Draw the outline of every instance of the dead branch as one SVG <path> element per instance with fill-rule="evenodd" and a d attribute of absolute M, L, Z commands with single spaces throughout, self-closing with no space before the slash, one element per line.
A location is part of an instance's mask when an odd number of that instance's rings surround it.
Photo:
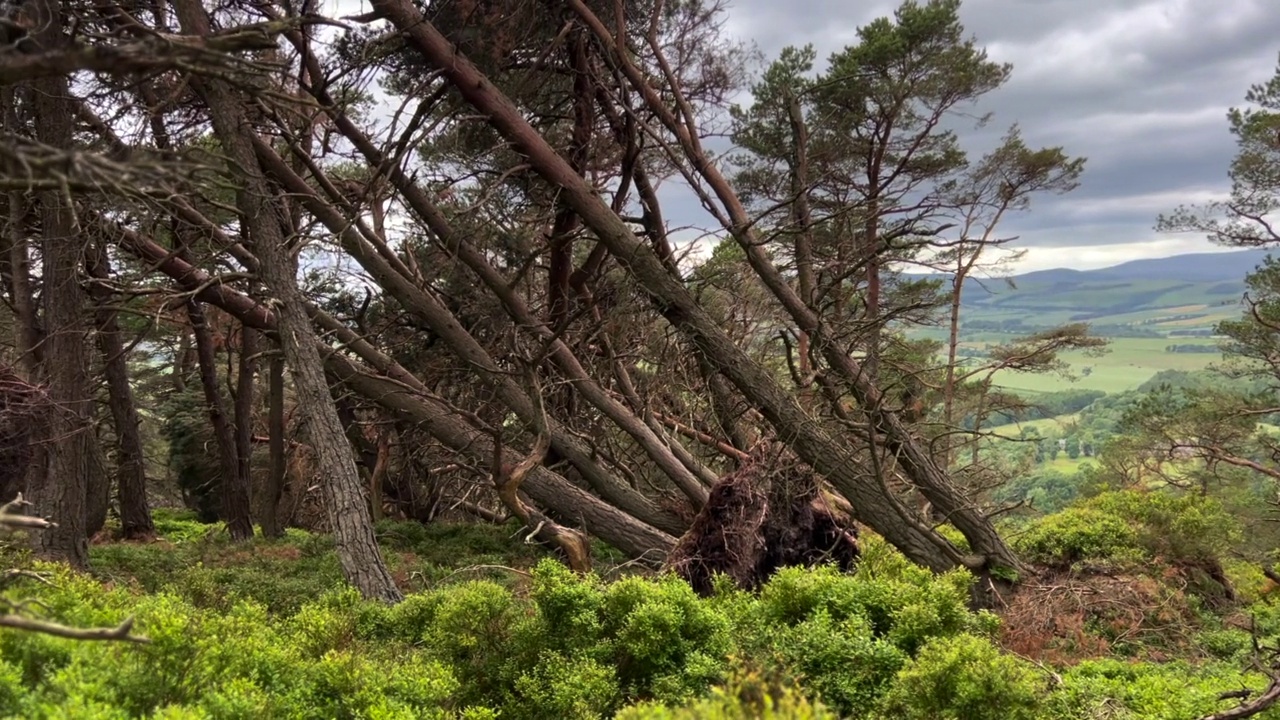
<path fill-rule="evenodd" d="M 134 621 L 131 616 L 114 628 L 75 628 L 47 621 L 24 617 L 13 613 L 0 614 L 0 626 L 72 639 L 85 640 L 122 641 L 137 643 L 148 643 L 150 639 L 130 634 Z M 41 518 L 26 516 L 19 513 L 19 509 L 30 504 L 20 493 L 14 499 L 0 507 L 0 526 L 13 529 L 22 528 L 42 529 L 55 526 L 52 522 Z M 38 574 L 20 570 L 9 570 L 3 578 L 5 582 L 19 578 L 30 578 L 48 584 L 49 580 Z M 1 601 L 13 608 L 19 608 L 24 604 Z"/>
<path fill-rule="evenodd" d="M 123 641 L 141 644 L 145 644 L 151 641 L 147 638 L 130 634 L 134 621 L 131 616 L 114 628 L 94 628 L 86 629 L 74 628 L 50 622 L 33 619 L 10 614 L 0 615 L 0 627 L 6 627 L 76 640 L 103 641 Z"/>
<path fill-rule="evenodd" d="M 575 530 L 558 524 L 524 501 L 520 495 L 520 486 L 531 471 L 541 465 L 550 447 L 551 440 L 541 391 L 537 384 L 533 366 L 528 366 L 531 395 L 537 401 L 536 428 L 536 440 L 531 451 L 514 466 L 507 466 L 503 461 L 503 446 L 500 428 L 494 431 L 493 457 L 491 469 L 492 481 L 503 504 L 531 530 L 525 541 L 531 543 L 536 536 L 563 550 L 571 568 L 578 572 L 589 572 L 591 568 L 590 546 L 586 536 Z"/>
<path fill-rule="evenodd" d="M 81 71 L 105 72 L 114 75 L 175 69 L 194 74 L 218 74 L 233 80 L 234 72 L 254 63 L 234 57 L 234 53 L 272 51 L 277 49 L 277 38 L 286 31 L 304 23 L 318 23 L 321 18 L 295 18 L 247 25 L 229 29 L 208 37 L 161 33 L 157 33 L 139 40 L 114 44 L 77 44 L 67 48 L 34 53 L 11 53 L 0 55 L 0 87 L 37 78 L 69 75 Z M 322 20 L 327 24 L 342 25 L 331 20 Z"/>
<path fill-rule="evenodd" d="M 1270 681 L 1266 689 L 1254 699 L 1227 710 L 1202 716 L 1197 720 L 1236 720 L 1250 717 L 1260 714 L 1275 705 L 1280 699 L 1280 677 L 1270 672 Z M 1239 692 L 1234 694 L 1239 697 Z M 1228 699 L 1226 696 L 1220 699 Z"/>

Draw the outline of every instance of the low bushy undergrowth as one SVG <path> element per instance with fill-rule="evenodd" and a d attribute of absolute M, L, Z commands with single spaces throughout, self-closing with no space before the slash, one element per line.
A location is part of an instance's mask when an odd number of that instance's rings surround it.
<path fill-rule="evenodd" d="M 614 582 L 576 575 L 549 558 L 526 570 L 504 571 L 504 582 L 459 574 L 410 594 L 395 607 L 372 603 L 337 585 L 324 542 L 301 534 L 240 549 L 246 559 L 175 520 L 174 530 L 190 533 L 178 542 L 96 548 L 95 557 L 109 581 L 39 565 L 52 584 L 25 582 L 8 588 L 10 598 L 36 599 L 31 611 L 75 626 L 108 626 L 131 614 L 149 645 L 89 643 L 8 630 L 0 631 L 0 716 L 32 718 L 441 718 L 685 720 L 821 719 L 1186 717 L 1221 709 L 1216 693 L 1260 682 L 1240 674 L 1238 658 L 1197 666 L 1099 661 L 1052 672 L 1004 651 L 995 642 L 999 619 L 967 609 L 971 579 L 961 571 L 938 576 L 912 565 L 873 535 L 865 539 L 862 565 L 849 575 L 830 568 L 783 570 L 756 594 L 724 588 L 703 599 L 674 576 L 628 577 Z M 303 595 L 284 602 L 289 586 L 262 581 L 290 563 L 317 577 L 298 579 Z M 394 541 L 416 555 L 429 555 L 426 537 L 407 532 Z M 206 552 L 204 570 L 171 561 L 176 554 Z M 467 544 L 484 544 L 475 535 L 459 534 Z"/>
<path fill-rule="evenodd" d="M 1214 563 L 1241 540 L 1239 525 L 1216 500 L 1190 493 L 1127 490 L 1103 493 L 1057 513 L 1046 516 L 1030 524 L 1015 538 L 1015 547 L 1030 561 L 1046 565 L 1065 568 L 1079 562 L 1126 564 L 1157 561 L 1185 565 Z"/>

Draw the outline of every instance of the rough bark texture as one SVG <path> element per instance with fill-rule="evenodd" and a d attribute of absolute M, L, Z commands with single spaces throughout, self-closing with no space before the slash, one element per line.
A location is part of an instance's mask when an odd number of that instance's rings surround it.
<path fill-rule="evenodd" d="M 32 500 L 36 513 L 52 518 L 58 525 L 32 536 L 39 556 L 65 561 L 75 567 L 87 567 L 88 559 L 85 525 L 86 495 L 90 475 L 94 470 L 90 455 L 90 406 L 87 372 L 88 363 L 83 292 L 79 282 L 84 250 L 67 197 L 57 192 L 45 192 L 39 198 L 42 234 L 42 256 L 45 340 L 42 347 L 44 375 L 49 396 L 54 405 L 47 424 L 48 472 L 32 486 Z M 72 148 L 74 108 L 65 77 L 50 77 L 34 83 L 34 117 L 38 139 L 54 148 Z M 43 49 L 59 48 L 68 42 L 62 27 L 63 10 L 57 0 L 38 2 L 40 15 L 46 20 L 33 39 Z"/>
<path fill-rule="evenodd" d="M 236 193 L 236 206 L 248 230 L 259 265 L 258 276 L 275 299 L 278 330 L 286 360 L 293 377 L 298 409 L 320 472 L 325 503 L 344 577 L 367 597 L 395 603 L 403 598 L 387 569 L 379 549 L 357 469 L 336 412 L 318 347 L 319 341 L 307 313 L 306 300 L 297 283 L 296 271 L 282 228 L 284 219 L 272 199 L 278 196 L 260 172 L 249 137 L 254 133 L 243 107 L 244 100 L 226 81 L 211 79 L 193 84 L 209 106 L 213 127 L 240 185 Z M 204 38 L 212 32 L 209 19 L 198 0 L 179 0 L 174 6 L 184 31 Z"/>
<path fill-rule="evenodd" d="M 108 394 L 108 404 L 114 426 L 117 446 L 116 483 L 122 536 L 126 539 L 141 539 L 153 536 L 155 531 L 146 494 L 145 455 L 139 428 L 141 423 L 128 373 L 127 356 L 115 310 L 110 307 L 111 292 L 96 282 L 92 287 L 97 308 L 96 312 L 98 349 L 103 358 L 104 373 Z M 110 277 L 109 261 L 104 247 L 96 242 L 89 252 L 88 272 L 96 280 L 105 280 Z"/>
<path fill-rule="evenodd" d="M 15 336 L 19 367 L 25 372 L 27 381 L 34 380 L 38 375 L 41 335 L 30 275 L 30 246 L 28 238 L 28 216 L 32 206 L 24 192 L 13 190 L 8 193 L 8 216 L 5 223 L 5 258 L 7 266 L 5 274 L 16 327 Z M 19 117 L 18 98 L 23 94 L 30 95 L 30 88 L 22 84 L 0 88 L 0 106 L 3 110 L 3 126 L 11 132 L 22 132 L 24 120 Z"/>
<path fill-rule="evenodd" d="M 269 443 L 269 467 L 268 479 L 263 488 L 260 503 L 260 526 L 264 537 L 282 537 L 285 529 L 278 515 L 286 481 L 286 429 L 284 407 L 284 360 L 282 354 L 278 352 L 271 356 L 269 367 L 268 409 Z"/>
<path fill-rule="evenodd" d="M 91 470 L 86 479 L 85 520 L 85 535 L 92 540 L 105 527 L 110 505 L 111 481 L 107 461 L 100 438 L 94 431 L 97 424 L 95 418 L 91 416 L 88 431 L 89 441 L 86 445 L 89 455 L 89 466 Z"/>
<path fill-rule="evenodd" d="M 241 341 L 238 362 L 237 382 L 233 408 L 235 431 L 234 438 L 235 472 L 224 481 L 221 498 L 222 510 L 233 537 L 252 537 L 253 531 L 251 512 L 251 488 L 253 413 L 255 390 L 256 359 L 258 331 L 243 325 L 240 330 Z"/>
<path fill-rule="evenodd" d="M 12 190 L 8 195 L 9 216 L 6 223 L 6 278 L 16 326 L 16 352 L 18 356 L 18 365 L 27 382 L 36 382 L 40 377 L 40 362 L 43 355 L 41 341 L 43 333 L 40 328 L 30 274 L 30 244 L 26 219 L 31 207 L 24 193 Z M 26 461 L 4 475 L 4 481 L 0 486 L 0 501 L 8 502 L 19 492 L 25 492 L 47 474 L 47 450 L 42 443 L 30 447 Z M 5 126 L 16 131 L 20 126 L 16 102 L 18 87 L 0 88 L 0 103 L 4 108 Z M 32 425 L 25 428 L 29 438 L 34 440 L 42 434 L 38 426 Z M 31 419 L 32 423 L 47 423 L 47 415 Z"/>
<path fill-rule="evenodd" d="M 12 501 L 20 492 L 24 492 L 28 467 L 37 454 L 35 442 L 39 440 L 39 427 L 50 409 L 47 395 L 37 386 L 27 381 L 10 365 L 0 365 L 0 497 L 6 498 L 3 502 Z"/>
<path fill-rule="evenodd" d="M 239 472 L 239 463 L 236 453 L 234 434 L 218 379 L 218 363 L 212 335 L 202 303 L 195 300 L 188 300 L 186 306 L 195 342 L 200 382 L 211 427 L 213 431 L 220 469 L 217 494 L 221 501 L 221 518 L 226 524 L 231 538 L 236 541 L 245 540 L 252 536 L 252 529 L 247 510 L 227 501 L 227 487 L 235 485 L 235 479 Z M 227 513 L 243 509 L 243 515 L 237 516 Z"/>

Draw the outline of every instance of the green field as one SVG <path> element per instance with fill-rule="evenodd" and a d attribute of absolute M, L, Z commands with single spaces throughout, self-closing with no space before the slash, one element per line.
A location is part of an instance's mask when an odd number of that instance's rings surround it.
<path fill-rule="evenodd" d="M 1096 464 L 1096 459 L 1082 456 L 1076 459 L 1071 459 L 1064 453 L 1060 453 L 1057 459 L 1045 461 L 1038 467 L 1042 469 L 1058 471 L 1069 475 L 1076 473 L 1083 465 Z"/>
<path fill-rule="evenodd" d="M 1106 353 L 1095 357 L 1086 356 L 1082 351 L 1063 352 L 1060 357 L 1070 365 L 1071 379 L 1057 374 L 1041 375 L 1013 372 L 1001 372 L 996 375 L 997 384 L 1006 388 L 1028 393 L 1041 393 L 1072 389 L 1090 389 L 1113 393 L 1135 389 L 1161 370 L 1201 370 L 1221 359 L 1218 353 L 1171 353 L 1164 349 L 1171 344 L 1214 346 L 1217 341 L 1207 338 L 1114 338 L 1111 342 Z M 972 344 L 980 348 L 983 343 Z"/>
<path fill-rule="evenodd" d="M 1059 429 L 1076 421 L 1080 415 L 1076 413 L 1049 418 L 1042 418 L 1017 422 L 986 428 L 987 432 L 995 433 L 1007 437 L 1017 437 L 1022 428 L 1037 430 L 1043 436 L 1048 430 Z"/>

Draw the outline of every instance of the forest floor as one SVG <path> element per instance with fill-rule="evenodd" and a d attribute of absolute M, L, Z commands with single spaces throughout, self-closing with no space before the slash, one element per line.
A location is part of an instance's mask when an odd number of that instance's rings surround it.
<path fill-rule="evenodd" d="M 395 607 L 359 601 L 345 585 L 329 537 L 293 529 L 283 538 L 232 544 L 219 526 L 199 524 L 180 512 L 157 511 L 158 539 L 121 543 L 104 536 L 91 547 L 91 576 L 33 563 L 12 545 L 3 552 L 6 567 L 34 567 L 53 582 L 5 588 L 11 608 L 22 598 L 43 603 L 35 612 L 74 626 L 111 626 L 132 614 L 150 646 L 85 643 L 0 630 L 0 717 L 154 718 L 458 718 L 464 720 L 615 717 L 636 720 L 740 719 L 759 716 L 761 692 L 778 701 L 774 720 L 892 719 L 1193 718 L 1232 706 L 1220 693 L 1265 685 L 1265 676 L 1247 669 L 1253 640 L 1280 637 L 1280 612 L 1261 600 L 1266 578 L 1244 567 L 1230 569 L 1239 596 L 1231 602 L 1201 590 L 1207 575 L 1197 562 L 1167 559 L 1187 549 L 1150 544 L 1167 536 L 1128 517 L 1135 498 L 1118 497 L 1032 523 L 1012 540 L 1041 570 L 996 614 L 968 610 L 970 576 L 960 571 L 939 576 L 912 565 L 869 532 L 856 571 L 784 569 L 757 594 L 721 589 L 711 598 L 698 598 L 682 580 L 643 571 L 604 546 L 596 545 L 597 577 L 578 578 L 511 526 L 383 521 L 377 527 L 382 550 L 407 598 Z M 1165 503 L 1165 515 L 1192 518 L 1192 508 Z"/>

